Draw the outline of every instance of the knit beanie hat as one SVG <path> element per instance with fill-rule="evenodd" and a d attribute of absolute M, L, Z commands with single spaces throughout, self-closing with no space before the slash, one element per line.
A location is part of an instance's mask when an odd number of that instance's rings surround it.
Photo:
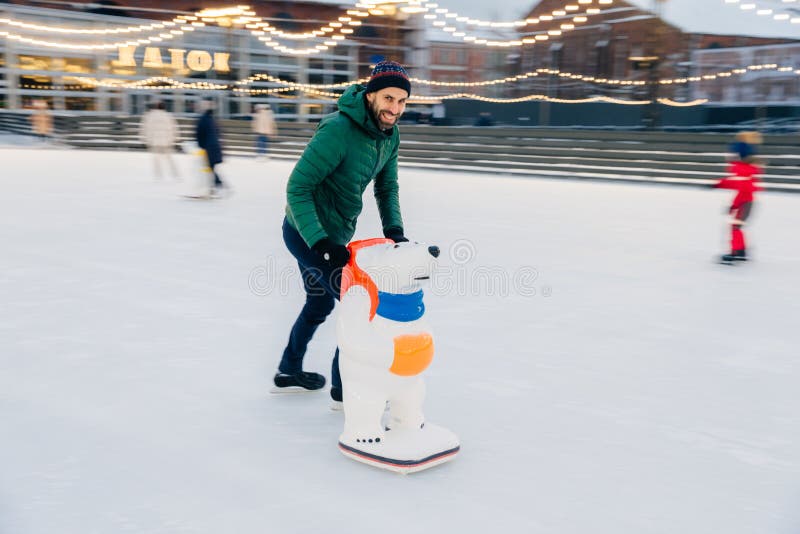
<path fill-rule="evenodd" d="M 381 61 L 375 67 L 372 72 L 366 87 L 366 93 L 376 92 L 387 87 L 396 87 L 405 90 L 410 96 L 411 92 L 411 87 L 407 72 L 399 63 L 392 61 Z"/>

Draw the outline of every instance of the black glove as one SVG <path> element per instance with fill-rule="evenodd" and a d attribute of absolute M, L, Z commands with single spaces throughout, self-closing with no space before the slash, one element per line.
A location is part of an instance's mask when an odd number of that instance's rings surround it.
<path fill-rule="evenodd" d="M 350 253 L 346 246 L 335 243 L 326 237 L 321 239 L 312 246 L 312 250 L 320 256 L 326 264 L 335 269 L 344 267 L 347 263 L 350 257 Z"/>
<path fill-rule="evenodd" d="M 384 236 L 387 238 L 392 240 L 396 243 L 405 242 L 410 241 L 403 235 L 404 233 L 402 228 L 392 227 L 384 230 Z"/>

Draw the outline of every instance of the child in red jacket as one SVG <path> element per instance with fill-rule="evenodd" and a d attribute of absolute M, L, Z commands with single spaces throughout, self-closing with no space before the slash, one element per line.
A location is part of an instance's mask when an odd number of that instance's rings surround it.
<path fill-rule="evenodd" d="M 763 169 L 755 164 L 756 146 L 761 141 L 760 136 L 757 132 L 741 132 L 737 137 L 737 141 L 730 146 L 736 159 L 729 164 L 728 170 L 729 176 L 722 179 L 711 187 L 735 190 L 736 194 L 729 209 L 731 217 L 731 252 L 722 256 L 720 261 L 727 263 L 747 260 L 746 248 L 744 236 L 742 229 L 751 212 L 755 192 L 763 190 L 758 184 L 758 180 L 756 176 L 763 173 Z"/>

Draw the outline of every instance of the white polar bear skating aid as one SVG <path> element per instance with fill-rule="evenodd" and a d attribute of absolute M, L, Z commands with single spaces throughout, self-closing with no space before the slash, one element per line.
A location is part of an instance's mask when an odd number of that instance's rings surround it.
<path fill-rule="evenodd" d="M 425 318 L 425 309 L 420 282 L 430 278 L 438 248 L 412 242 L 396 243 L 388 239 L 377 238 L 350 243 L 351 258 L 342 275 L 341 303 L 338 314 L 337 331 L 340 352 L 339 363 L 343 384 L 344 430 L 339 439 L 340 451 L 358 461 L 397 472 L 408 473 L 429 468 L 452 459 L 460 450 L 459 438 L 451 431 L 426 422 L 422 408 L 426 389 L 421 374 L 432 361 L 434 354 L 433 336 Z M 388 403 L 388 417 L 383 416 Z"/>
<path fill-rule="evenodd" d="M 196 144 L 185 142 L 182 146 L 183 150 L 191 156 L 191 169 L 182 196 L 193 199 L 208 199 L 212 198 L 214 179 L 213 171 L 209 165 L 208 158 L 204 149 L 199 148 Z"/>

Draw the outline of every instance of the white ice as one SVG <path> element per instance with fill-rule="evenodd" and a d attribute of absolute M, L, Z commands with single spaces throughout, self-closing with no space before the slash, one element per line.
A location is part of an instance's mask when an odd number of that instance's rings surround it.
<path fill-rule="evenodd" d="M 229 159 L 220 170 L 236 190 L 230 198 L 206 202 L 179 198 L 180 184 L 154 178 L 145 153 L 0 148 L 0 534 L 223 533 L 420 533 L 437 532 L 785 534 L 800 533 L 800 323 L 799 196 L 775 193 L 761 194 L 748 233 L 754 262 L 730 267 L 712 262 L 728 242 L 722 213 L 731 193 L 690 188 L 507 177 L 401 168 L 401 197 L 407 235 L 442 247 L 439 273 L 426 292 L 427 311 L 437 337 L 437 355 L 427 375 L 429 420 L 454 430 L 462 440 L 462 454 L 450 464 L 405 477 L 354 463 L 336 450 L 343 416 L 330 410 L 327 392 L 295 396 L 269 395 L 271 379 L 303 297 L 297 271 L 280 238 L 285 182 L 294 162 Z M 306 368 L 328 374 L 335 338 L 332 320 L 319 330 L 306 359 Z M 377 236 L 380 228 L 370 188 L 357 237 Z"/>

